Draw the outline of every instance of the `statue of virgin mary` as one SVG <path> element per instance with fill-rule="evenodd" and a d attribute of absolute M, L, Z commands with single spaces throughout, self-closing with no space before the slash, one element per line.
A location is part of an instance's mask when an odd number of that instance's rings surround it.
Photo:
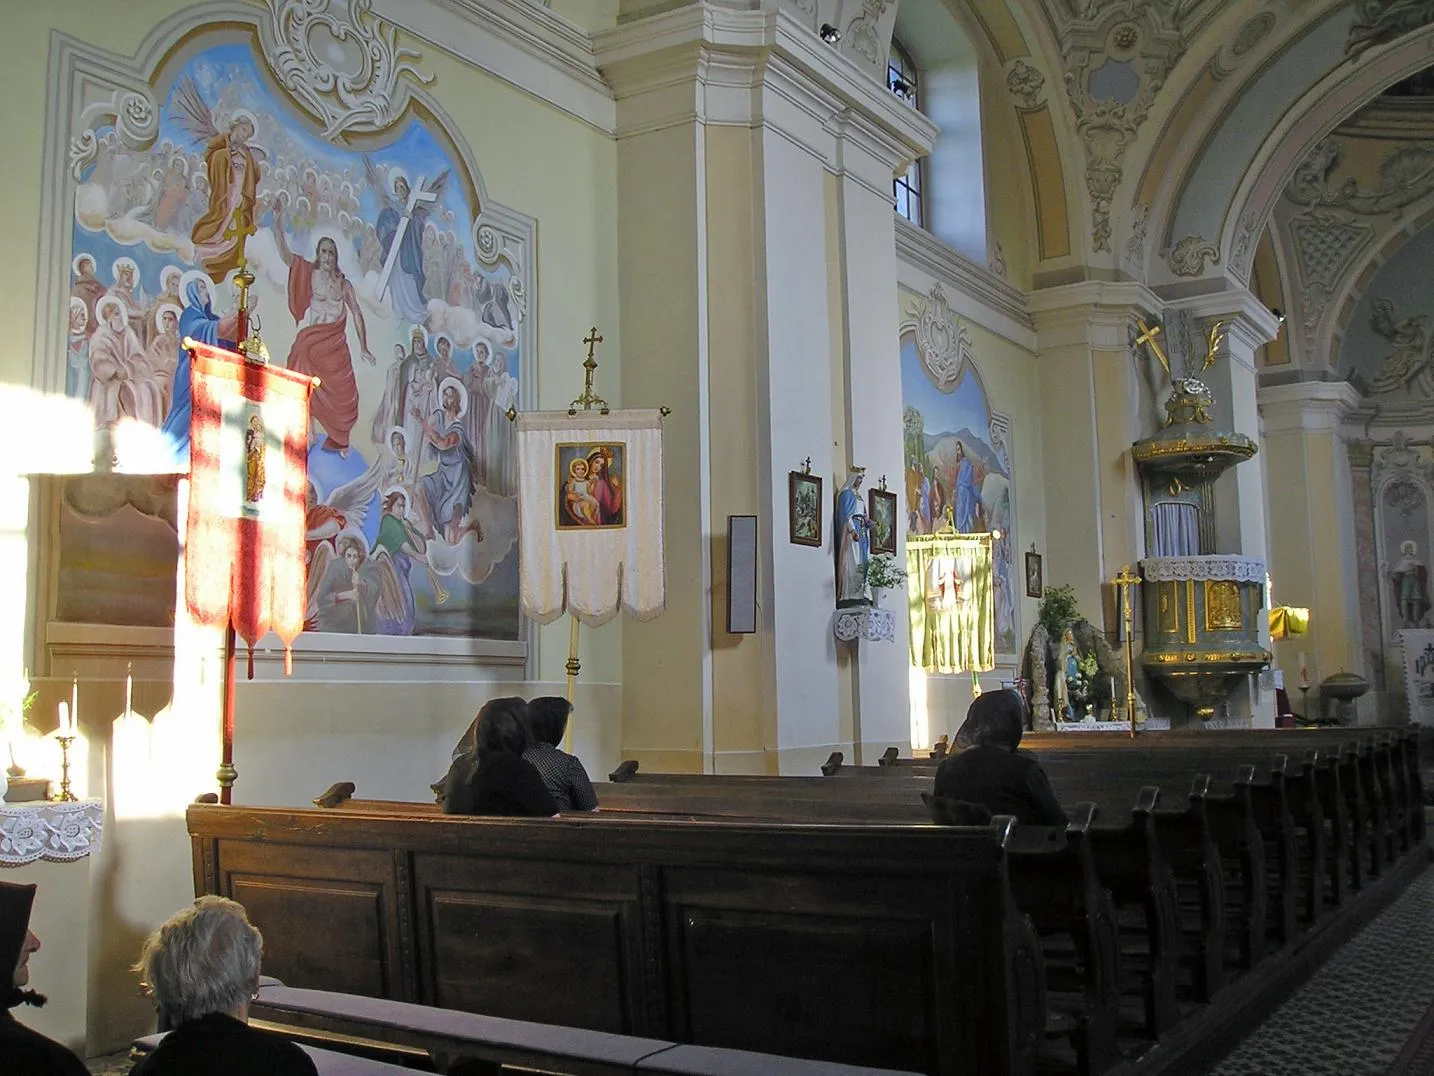
<path fill-rule="evenodd" d="M 836 603 L 838 608 L 871 604 L 866 584 L 866 570 L 868 562 L 871 524 L 866 514 L 860 490 L 864 475 L 864 468 L 852 467 L 845 484 L 837 494 L 835 517 Z"/>

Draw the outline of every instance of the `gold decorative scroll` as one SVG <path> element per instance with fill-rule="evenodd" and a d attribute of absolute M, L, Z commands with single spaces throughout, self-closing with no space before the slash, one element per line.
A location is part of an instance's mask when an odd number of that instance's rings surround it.
<path fill-rule="evenodd" d="M 1186 642 L 1193 646 L 1196 642 L 1196 611 L 1195 584 L 1194 580 L 1186 580 L 1186 596 L 1187 600 L 1186 621 Z"/>
<path fill-rule="evenodd" d="M 1176 582 L 1165 581 L 1158 584 L 1158 631 L 1164 634 L 1178 634 L 1180 630 L 1179 617 L 1179 600 Z"/>

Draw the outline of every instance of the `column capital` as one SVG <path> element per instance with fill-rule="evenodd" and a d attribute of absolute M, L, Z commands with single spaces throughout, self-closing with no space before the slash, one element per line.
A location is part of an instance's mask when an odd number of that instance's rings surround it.
<path fill-rule="evenodd" d="M 596 64 L 618 101 L 618 138 L 692 122 L 749 127 L 772 125 L 840 170 L 838 144 L 847 139 L 886 169 L 883 184 L 912 160 L 928 154 L 938 133 L 938 126 L 863 71 L 861 65 L 828 44 L 785 10 L 737 9 L 705 1 L 625 22 L 592 38 Z"/>
<path fill-rule="evenodd" d="M 1156 318 L 1163 307 L 1159 299 L 1146 285 L 1135 282 L 1084 281 L 1079 283 L 1038 290 L 1029 295 L 1027 305 L 1036 325 L 1039 351 L 1078 345 L 1101 350 L 1122 350 L 1130 347 L 1130 328 L 1135 317 Z"/>
<path fill-rule="evenodd" d="M 1206 321 L 1225 319 L 1229 321 L 1228 337 L 1231 344 L 1241 344 L 1243 353 L 1253 356 L 1254 351 L 1275 339 L 1283 322 L 1247 288 L 1238 288 L 1171 300 L 1167 306 L 1188 311 L 1193 317 Z M 1232 359 L 1237 354 L 1232 347 Z M 1245 362 L 1252 368 L 1252 362 Z"/>
<path fill-rule="evenodd" d="M 1359 405 L 1362 398 L 1353 386 L 1343 381 L 1309 381 L 1280 385 L 1260 387 L 1256 392 L 1264 434 L 1297 431 L 1336 431 Z"/>

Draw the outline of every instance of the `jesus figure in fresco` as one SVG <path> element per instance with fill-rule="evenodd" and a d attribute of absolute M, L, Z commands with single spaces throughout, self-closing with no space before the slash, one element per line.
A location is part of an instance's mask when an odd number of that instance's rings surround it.
<path fill-rule="evenodd" d="M 310 414 L 326 431 L 323 446 L 347 458 L 351 431 L 358 419 L 358 392 L 346 333 L 349 313 L 353 315 L 364 361 L 373 366 L 377 361 L 369 349 L 365 321 L 352 286 L 339 267 L 337 243 L 328 235 L 318 239 L 313 262 L 293 255 L 286 242 L 283 218 L 284 198 L 274 204 L 274 232 L 281 257 L 289 267 L 288 298 L 290 312 L 299 328 L 287 360 L 289 369 L 322 379 L 311 399 Z"/>

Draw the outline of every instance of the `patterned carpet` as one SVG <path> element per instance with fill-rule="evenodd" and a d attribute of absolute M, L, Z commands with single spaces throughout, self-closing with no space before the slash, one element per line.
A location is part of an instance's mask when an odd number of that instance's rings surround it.
<path fill-rule="evenodd" d="M 1316 974 L 1210 1072 L 1210 1076 L 1385 1076 L 1428 1010 L 1434 995 L 1434 869 L 1428 869 L 1388 908 L 1331 957 Z"/>

